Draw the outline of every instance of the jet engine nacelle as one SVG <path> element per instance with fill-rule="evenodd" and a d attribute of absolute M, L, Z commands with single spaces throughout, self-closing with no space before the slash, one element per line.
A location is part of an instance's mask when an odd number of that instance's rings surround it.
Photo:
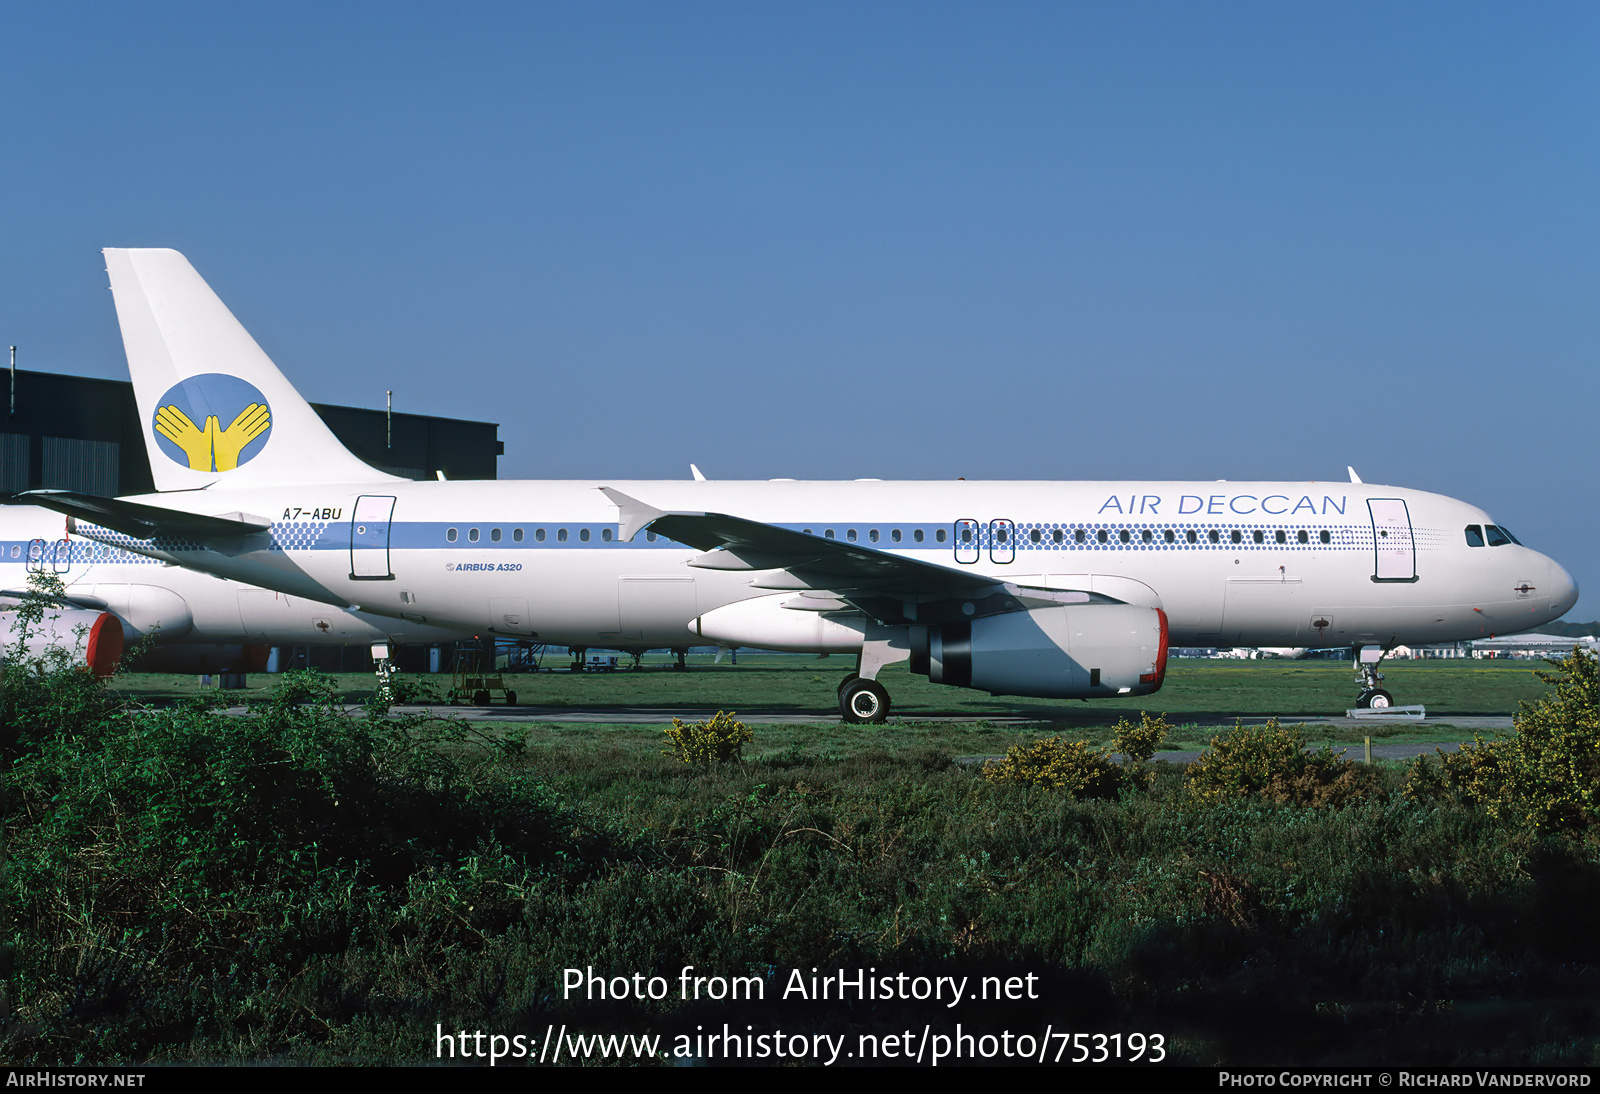
<path fill-rule="evenodd" d="M 47 609 L 42 621 L 28 627 L 23 646 L 24 657 L 48 664 L 64 650 L 68 665 L 89 670 L 102 679 L 113 675 L 124 651 L 123 624 L 112 613 L 79 608 Z M 20 625 L 14 611 L 0 615 L 0 638 L 6 657 L 16 651 Z"/>
<path fill-rule="evenodd" d="M 969 622 L 912 628 L 911 670 L 926 675 L 932 682 L 985 690 L 992 694 L 1047 698 L 1082 698 L 1148 694 L 1160 689 L 1164 680 L 1168 650 L 1168 620 L 1162 609 L 1128 604 L 1087 604 L 1054 606 L 975 619 Z"/>
<path fill-rule="evenodd" d="M 155 635 L 158 641 L 167 642 L 185 635 L 192 629 L 194 621 L 191 609 L 182 596 L 168 588 L 143 584 L 103 583 L 74 585 L 71 591 L 76 597 L 102 603 L 107 610 L 117 615 L 123 622 L 125 639 L 130 642 Z"/>

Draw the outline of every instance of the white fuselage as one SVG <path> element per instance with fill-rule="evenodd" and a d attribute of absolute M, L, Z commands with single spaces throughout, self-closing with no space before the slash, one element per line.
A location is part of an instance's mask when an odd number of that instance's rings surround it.
<path fill-rule="evenodd" d="M 66 533 L 64 517 L 43 508 L 17 506 L 0 508 L 0 640 L 10 634 L 5 611 L 29 585 L 29 575 L 36 570 L 59 576 L 72 603 L 98 611 L 109 611 L 121 621 L 127 643 L 151 639 L 157 645 L 320 645 L 391 642 L 433 643 L 469 636 L 457 631 L 346 611 L 323 603 L 194 571 Z"/>
<path fill-rule="evenodd" d="M 1027 586 L 1090 591 L 1166 611 L 1174 645 L 1323 647 L 1444 642 L 1525 630 L 1558 617 L 1575 603 L 1577 587 L 1558 563 L 1520 544 L 1471 546 L 1463 529 L 1492 523 L 1480 508 L 1432 493 L 1360 483 L 1092 482 L 392 481 L 367 485 L 223 488 L 155 495 L 131 500 L 193 512 L 267 518 L 273 527 L 217 551 L 175 541 L 141 540 L 80 523 L 77 530 L 103 543 L 301 598 L 418 626 L 504 634 L 578 647 L 643 648 L 698 645 L 690 621 L 718 607 L 763 595 L 759 573 L 691 568 L 698 551 L 645 532 L 623 543 L 617 507 L 598 488 L 606 485 L 664 511 L 731 514 Z"/>

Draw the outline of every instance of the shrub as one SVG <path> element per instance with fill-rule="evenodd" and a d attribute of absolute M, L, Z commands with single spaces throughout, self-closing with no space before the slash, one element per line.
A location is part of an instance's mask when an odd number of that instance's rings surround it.
<path fill-rule="evenodd" d="M 1123 782 L 1123 772 L 1100 750 L 1091 750 L 1084 741 L 1070 742 L 1058 736 L 1036 740 L 1032 744 L 1011 746 L 1003 760 L 986 762 L 981 773 L 986 780 L 1049 787 L 1065 791 L 1072 797 L 1114 797 Z"/>
<path fill-rule="evenodd" d="M 1149 786 L 1154 775 L 1149 766 L 1150 760 L 1171 729 L 1164 715 L 1152 719 L 1147 712 L 1141 712 L 1140 722 L 1136 726 L 1125 718 L 1119 719 L 1113 731 L 1112 750 L 1121 754 L 1124 777 L 1129 784 L 1142 789 Z"/>
<path fill-rule="evenodd" d="M 1147 712 L 1141 712 L 1141 719 L 1138 725 L 1131 724 L 1126 718 L 1119 719 L 1113 731 L 1112 748 L 1127 760 L 1142 764 L 1148 762 L 1165 739 L 1171 728 L 1164 714 L 1152 719 Z"/>
<path fill-rule="evenodd" d="M 1303 726 L 1282 726 L 1273 718 L 1260 727 L 1247 727 L 1240 723 L 1216 739 L 1189 768 L 1187 782 L 1190 795 L 1201 802 L 1220 803 L 1239 798 L 1256 797 L 1275 803 L 1318 807 L 1340 805 L 1367 797 L 1378 789 L 1377 771 L 1340 758 L 1328 746 L 1314 752 L 1305 752 L 1306 738 Z"/>
<path fill-rule="evenodd" d="M 705 767 L 720 763 L 742 762 L 742 748 L 753 739 L 753 733 L 746 725 L 735 720 L 733 712 L 719 712 L 709 720 L 690 725 L 675 717 L 672 726 L 664 730 L 672 746 L 662 751 L 664 755 L 675 756 L 685 763 Z"/>
<path fill-rule="evenodd" d="M 1476 738 L 1474 744 L 1432 760 L 1421 758 L 1412 766 L 1406 791 L 1412 799 L 1447 798 L 1482 805 L 1491 816 L 1513 820 L 1541 831 L 1577 833 L 1600 823 L 1600 679 L 1595 655 L 1575 649 L 1567 658 L 1549 662 L 1558 671 L 1537 673 L 1554 690 L 1537 700 L 1523 703 L 1514 721 L 1515 734 L 1495 742 Z"/>

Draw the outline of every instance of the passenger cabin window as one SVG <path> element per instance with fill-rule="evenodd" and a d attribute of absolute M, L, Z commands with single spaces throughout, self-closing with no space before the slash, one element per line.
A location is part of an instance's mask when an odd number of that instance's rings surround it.
<path fill-rule="evenodd" d="M 1303 545 L 1309 543 L 1309 533 L 1303 529 L 1297 532 L 1297 542 Z"/>
<path fill-rule="evenodd" d="M 476 528 L 472 528 L 468 530 L 468 540 L 472 542 L 477 542 L 480 537 L 480 531 Z"/>
<path fill-rule="evenodd" d="M 924 541 L 924 531 L 921 529 L 916 529 L 913 533 L 914 541 L 919 543 Z"/>
<path fill-rule="evenodd" d="M 1331 543 L 1331 537 L 1329 531 L 1325 530 L 1319 531 L 1319 539 L 1320 543 L 1325 545 Z"/>
<path fill-rule="evenodd" d="M 649 531 L 647 534 L 647 542 L 655 542 L 658 537 L 657 533 L 652 532 L 654 531 Z"/>
<path fill-rule="evenodd" d="M 902 530 L 897 528 L 891 530 L 890 535 L 892 542 L 898 543 L 902 541 Z"/>
<path fill-rule="evenodd" d="M 1104 529 L 1100 529 L 1096 535 L 1097 541 L 1102 544 L 1107 543 L 1109 538 L 1108 530 Z"/>
<path fill-rule="evenodd" d="M 1264 533 L 1260 530 L 1255 530 L 1252 534 L 1253 542 L 1258 545 L 1264 543 Z"/>
<path fill-rule="evenodd" d="M 1209 541 L 1213 544 L 1218 544 L 1220 541 L 1220 534 L 1218 530 L 1213 529 L 1208 532 Z"/>
<path fill-rule="evenodd" d="M 580 541 L 587 542 L 590 540 L 590 531 L 587 527 L 579 530 L 579 537 Z"/>
<path fill-rule="evenodd" d="M 937 542 L 942 543 L 946 541 L 946 530 L 940 527 L 935 534 Z M 920 531 L 919 533 L 919 540 L 920 538 Z"/>
<path fill-rule="evenodd" d="M 833 529 L 826 529 L 824 533 L 826 539 L 836 539 L 835 534 Z"/>
<path fill-rule="evenodd" d="M 521 528 L 517 528 L 513 530 L 512 538 L 514 542 L 522 542 L 524 539 L 524 530 Z"/>
<path fill-rule="evenodd" d="M 1188 530 L 1186 533 L 1186 539 L 1189 544 L 1196 544 L 1198 541 L 1198 536 L 1196 531 L 1192 530 Z"/>
<path fill-rule="evenodd" d="M 1086 537 L 1086 532 L 1084 528 L 1079 528 L 1074 531 L 1074 539 L 1077 544 L 1084 544 Z"/>
<path fill-rule="evenodd" d="M 1176 535 L 1174 531 L 1170 529 L 1164 530 L 1164 539 L 1166 543 L 1171 544 L 1176 541 Z"/>
<path fill-rule="evenodd" d="M 446 538 L 448 542 L 456 542 L 458 538 L 458 530 L 452 527 L 447 529 Z"/>
<path fill-rule="evenodd" d="M 880 537 L 878 529 L 871 529 L 869 532 L 869 541 L 874 543 L 878 542 Z"/>
<path fill-rule="evenodd" d="M 1122 529 L 1118 535 L 1119 541 L 1124 544 L 1130 543 L 1131 535 L 1127 529 Z"/>
<path fill-rule="evenodd" d="M 1475 525 L 1466 525 L 1465 532 L 1465 536 L 1467 545 L 1474 548 L 1483 547 L 1485 543 L 1481 526 Z"/>
<path fill-rule="evenodd" d="M 846 535 L 848 542 L 857 542 L 857 534 L 856 530 L 852 528 L 847 530 Z"/>
<path fill-rule="evenodd" d="M 535 530 L 535 539 L 539 542 L 544 542 L 546 538 L 546 530 L 543 528 L 539 528 Z"/>
<path fill-rule="evenodd" d="M 557 530 L 557 540 L 560 542 L 566 542 L 568 538 L 568 529 L 562 528 Z"/>
<path fill-rule="evenodd" d="M 1286 532 L 1280 529 L 1275 532 L 1275 542 L 1281 545 L 1287 542 Z"/>
<path fill-rule="evenodd" d="M 613 538 L 611 529 L 607 528 L 603 528 L 601 532 L 602 540 L 609 543 Z"/>
<path fill-rule="evenodd" d="M 955 522 L 954 556 L 958 563 L 970 564 L 978 562 L 980 552 L 977 520 L 962 519 Z M 940 528 L 939 533 L 942 538 L 944 530 Z"/>
<path fill-rule="evenodd" d="M 1030 541 L 1034 544 L 1039 544 L 1042 540 L 1042 533 L 1040 529 L 1034 528 L 1029 532 Z"/>
<path fill-rule="evenodd" d="M 1145 543 L 1150 543 L 1153 539 L 1153 532 L 1147 528 L 1141 534 L 1141 540 Z"/>
<path fill-rule="evenodd" d="M 1052 539 L 1055 544 L 1061 544 L 1064 539 L 1064 531 L 1060 528 L 1053 530 Z"/>
<path fill-rule="evenodd" d="M 490 540 L 493 542 L 500 542 L 502 538 L 502 530 L 498 528 L 495 528 L 490 530 Z"/>

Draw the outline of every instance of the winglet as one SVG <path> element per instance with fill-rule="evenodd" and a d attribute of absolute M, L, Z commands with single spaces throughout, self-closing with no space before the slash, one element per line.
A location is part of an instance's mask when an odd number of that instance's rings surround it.
<path fill-rule="evenodd" d="M 690 468 L 694 481 L 706 481 L 706 477 L 695 464 L 691 463 Z"/>
<path fill-rule="evenodd" d="M 1351 483 L 1356 484 L 1363 484 L 1362 481 L 1352 467 L 1347 465 L 1347 470 L 1349 474 Z"/>
<path fill-rule="evenodd" d="M 600 491 L 619 508 L 619 538 L 625 542 L 632 541 L 645 527 L 658 518 L 667 515 L 666 511 L 655 508 L 610 487 L 599 487 Z"/>

